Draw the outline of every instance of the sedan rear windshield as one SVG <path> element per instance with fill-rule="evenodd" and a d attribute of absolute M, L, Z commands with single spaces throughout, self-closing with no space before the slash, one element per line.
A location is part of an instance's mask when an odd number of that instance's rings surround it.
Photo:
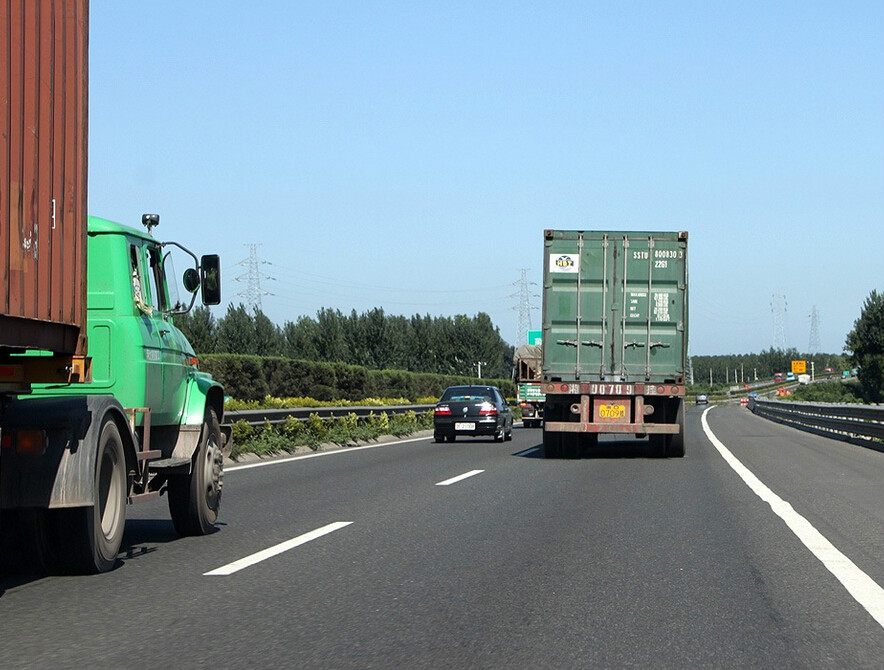
<path fill-rule="evenodd" d="M 485 401 L 494 402 L 494 398 L 492 394 L 486 390 L 474 389 L 447 389 L 440 400 L 446 401 L 463 402 L 477 401 L 478 402 Z"/>

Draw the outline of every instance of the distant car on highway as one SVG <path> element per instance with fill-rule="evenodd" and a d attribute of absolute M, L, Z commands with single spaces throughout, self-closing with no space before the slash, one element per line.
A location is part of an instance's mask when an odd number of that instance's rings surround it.
<path fill-rule="evenodd" d="M 496 386 L 453 386 L 446 389 L 436 406 L 434 412 L 434 438 L 435 442 L 455 441 L 458 436 L 491 436 L 497 441 L 512 440 L 513 414 L 503 395 Z"/>
<path fill-rule="evenodd" d="M 700 393 L 696 395 L 695 403 L 699 405 L 700 404 L 708 404 L 708 395 L 704 393 Z"/>

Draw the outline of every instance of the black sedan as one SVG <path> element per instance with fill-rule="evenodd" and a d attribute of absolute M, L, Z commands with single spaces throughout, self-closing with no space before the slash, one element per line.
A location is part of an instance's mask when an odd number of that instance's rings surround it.
<path fill-rule="evenodd" d="M 455 441 L 457 436 L 492 436 L 497 441 L 512 440 L 513 415 L 502 394 L 498 388 L 493 386 L 453 386 L 446 389 L 436 407 L 434 413 L 434 438 L 436 442 Z"/>

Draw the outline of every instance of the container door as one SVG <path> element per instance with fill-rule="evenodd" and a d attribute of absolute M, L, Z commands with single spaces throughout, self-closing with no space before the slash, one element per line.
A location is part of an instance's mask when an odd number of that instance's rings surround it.
<path fill-rule="evenodd" d="M 616 241 L 615 283 L 618 289 L 617 300 L 621 302 L 620 321 L 616 329 L 618 342 L 616 350 L 620 360 L 612 360 L 613 367 L 625 381 L 658 381 L 671 380 L 684 372 L 682 361 L 685 338 L 685 242 L 670 234 L 628 233 Z"/>
<path fill-rule="evenodd" d="M 543 337 L 544 374 L 547 378 L 560 380 L 596 378 L 605 371 L 604 355 L 607 318 L 605 267 L 606 250 L 599 240 L 590 238 L 578 231 L 554 231 L 554 235 L 547 238 L 545 245 L 543 307 L 544 330 Z"/>

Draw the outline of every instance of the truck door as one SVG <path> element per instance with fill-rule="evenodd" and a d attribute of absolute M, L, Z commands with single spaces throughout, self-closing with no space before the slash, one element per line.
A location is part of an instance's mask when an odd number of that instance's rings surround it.
<path fill-rule="evenodd" d="M 151 408 L 153 413 L 163 406 L 163 374 L 162 353 L 163 349 L 161 327 L 162 320 L 158 320 L 160 305 L 160 301 L 155 289 L 155 285 L 151 278 L 146 250 L 140 241 L 130 244 L 130 258 L 134 298 L 139 311 L 138 326 L 141 342 L 141 361 L 135 362 L 131 369 L 137 371 L 139 362 L 143 368 L 143 405 Z"/>
<path fill-rule="evenodd" d="M 147 250 L 150 266 L 153 292 L 158 298 L 159 309 L 153 314 L 159 336 L 159 354 L 162 370 L 161 397 L 158 404 L 152 408 L 153 422 L 157 425 L 173 425 L 179 423 L 184 403 L 188 368 L 185 364 L 185 356 L 189 356 L 191 352 L 185 352 L 182 342 L 184 338 L 171 322 L 170 310 L 174 307 L 167 276 L 174 271 L 171 261 L 159 246 L 150 246 Z"/>

